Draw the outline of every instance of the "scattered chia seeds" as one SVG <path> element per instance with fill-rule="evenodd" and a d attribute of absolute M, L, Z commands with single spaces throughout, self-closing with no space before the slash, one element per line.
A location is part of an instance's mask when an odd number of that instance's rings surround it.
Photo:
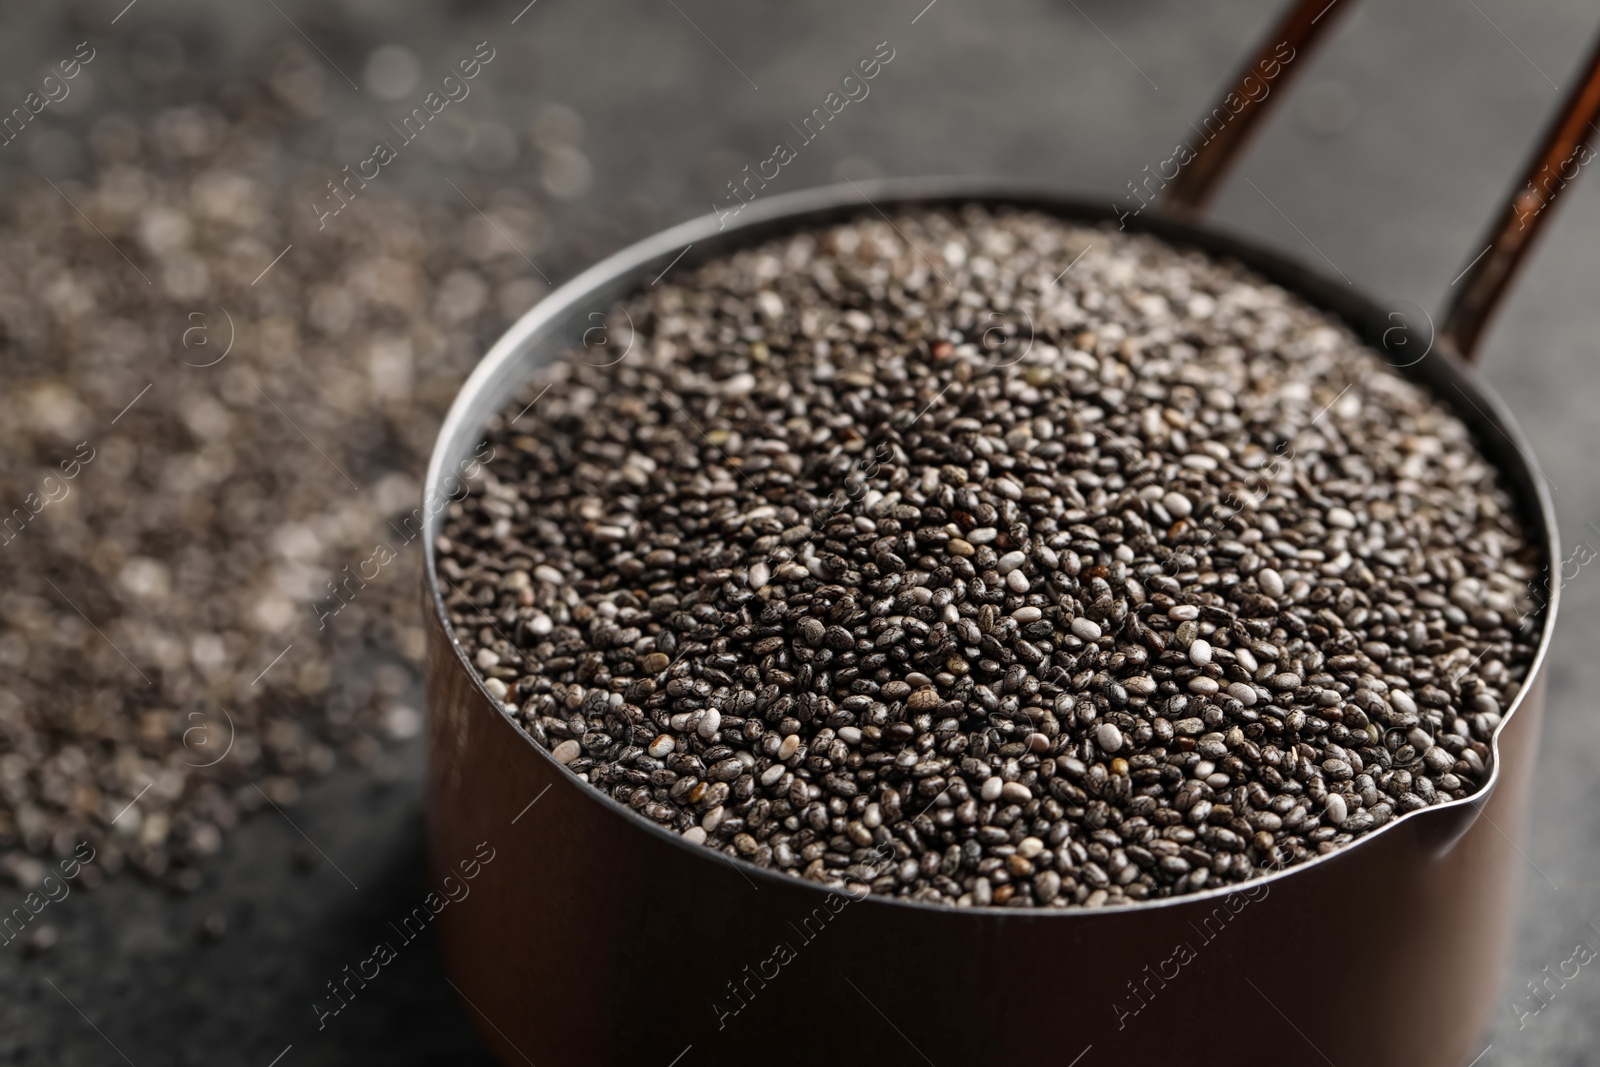
<path fill-rule="evenodd" d="M 449 615 L 489 690 L 567 769 L 648 819 L 734 857 L 833 886 L 954 905 L 1102 906 L 1191 893 L 1325 854 L 1407 812 L 1471 794 L 1487 779 L 1491 736 L 1528 672 L 1538 631 L 1526 591 L 1539 563 L 1504 488 L 1460 421 L 1326 316 L 1242 268 L 1142 236 L 975 208 L 859 221 L 775 241 L 666 281 L 630 302 L 634 354 L 604 368 L 574 357 L 558 363 L 488 427 L 497 455 L 473 496 L 450 510 L 439 545 Z M 899 862 L 885 871 L 874 848 L 888 844 Z"/>
<path fill-rule="evenodd" d="M 330 769 L 340 755 L 386 780 L 400 771 L 391 744 L 417 735 L 416 682 L 425 642 L 414 597 L 422 553 L 395 532 L 421 499 L 421 476 L 439 419 L 482 346 L 548 290 L 504 234 L 530 249 L 546 205 L 539 196 L 457 171 L 454 178 L 494 221 L 457 197 L 376 187 L 323 231 L 308 208 L 338 165 L 313 156 L 324 109 L 325 61 L 307 46 L 268 41 L 256 67 L 144 90 L 117 82 L 117 59 L 95 64 L 101 98 L 119 109 L 29 129 L 1 162 L 7 193 L 0 219 L 0 700 L 0 873 L 31 890 L 44 872 L 34 854 L 68 855 L 84 840 L 99 852 L 84 884 L 129 867 L 181 890 L 200 885 L 199 870 L 245 811 L 295 802 L 299 783 Z M 348 583 L 381 540 L 401 555 L 372 581 Z M 319 630 L 317 607 L 360 586 L 349 607 Z M 61 464 L 92 455 L 71 479 Z"/>

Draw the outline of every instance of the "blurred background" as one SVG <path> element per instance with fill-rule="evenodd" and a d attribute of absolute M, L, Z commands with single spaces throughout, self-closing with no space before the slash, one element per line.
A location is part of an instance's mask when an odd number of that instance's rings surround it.
<path fill-rule="evenodd" d="M 21 0 L 0 7 L 0 792 L 0 916 L 58 886 L 0 946 L 0 1063 L 488 1063 L 427 939 L 418 939 L 324 1026 L 311 1004 L 427 893 L 422 834 L 419 552 L 376 563 L 372 550 L 416 504 L 432 436 L 457 387 L 497 333 L 597 257 L 728 200 L 727 181 L 758 160 L 880 41 L 895 51 L 869 93 L 784 169 L 773 192 L 876 175 L 961 174 L 1037 179 L 1111 201 L 1173 149 L 1280 12 L 1277 3 L 1076 0 L 885 0 L 760 6 L 716 0 L 235 0 L 224 6 L 179 0 Z M 1217 202 L 1216 220 L 1387 299 L 1434 308 L 1467 260 L 1600 19 L 1574 0 L 1339 0 L 1353 7 L 1274 111 Z M 1535 1013 L 1527 986 L 1600 936 L 1600 732 L 1588 705 L 1600 682 L 1592 635 L 1600 621 L 1600 568 L 1577 568 L 1565 588 L 1516 941 L 1482 1063 L 1588 1064 L 1600 1033 L 1600 981 L 1584 970 Z M 1600 191 L 1591 178 L 1575 185 L 1483 350 L 1486 373 L 1525 425 L 1551 483 L 1566 545 L 1600 545 L 1595 297 Z M 65 882 L 48 874 L 91 848 L 95 858 Z M 399 128 L 429 98 L 426 128 Z"/>

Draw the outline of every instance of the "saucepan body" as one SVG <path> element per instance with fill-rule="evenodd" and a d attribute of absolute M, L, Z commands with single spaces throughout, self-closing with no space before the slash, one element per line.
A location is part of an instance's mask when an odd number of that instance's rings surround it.
<path fill-rule="evenodd" d="M 425 583 L 430 748 L 429 833 L 438 876 L 487 854 L 466 898 L 437 922 L 447 970 L 484 1037 L 504 1062 L 542 1067 L 919 1064 L 982 1067 L 1003 1063 L 1361 1064 L 1365 1067 L 1459 1067 L 1470 1058 L 1495 996 L 1523 863 L 1518 850 L 1543 707 L 1543 668 L 1557 605 L 1552 592 L 1530 677 L 1496 734 L 1492 780 L 1473 798 L 1405 815 L 1337 852 L 1235 889 L 1117 908 L 1053 910 L 939 907 L 868 896 L 858 900 L 691 845 L 579 781 L 521 731 L 485 689 L 451 632 L 436 567 L 440 512 L 429 506 Z M 484 358 L 456 401 L 433 453 L 426 499 L 447 501 L 487 424 L 541 368 L 573 349 L 613 303 L 640 291 L 688 246 L 675 271 L 788 231 L 899 208 L 978 204 L 1031 209 L 1087 225 L 1113 222 L 1113 210 L 1050 192 L 957 180 L 912 179 L 820 189 L 754 202 L 726 229 L 710 215 L 652 237 L 587 270 L 528 313 Z M 1503 405 L 1461 362 L 1436 350 L 1402 370 L 1453 406 L 1518 498 L 1526 528 L 1551 560 L 1560 559 L 1550 502 L 1528 458 L 1533 453 Z M 1128 226 L 1244 264 L 1377 341 L 1398 322 L 1387 308 L 1278 255 L 1227 235 L 1146 212 Z"/>

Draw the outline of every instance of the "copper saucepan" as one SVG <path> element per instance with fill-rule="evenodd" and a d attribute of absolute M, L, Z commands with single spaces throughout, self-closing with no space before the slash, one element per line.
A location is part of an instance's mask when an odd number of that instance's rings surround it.
<path fill-rule="evenodd" d="M 429 817 L 432 857 L 441 876 L 486 841 L 495 854 L 473 883 L 470 902 L 439 917 L 446 967 L 485 1038 L 505 1063 L 549 1067 L 749 1065 L 1080 1063 L 1263 1065 L 1332 1063 L 1344 1067 L 1459 1067 L 1471 1057 L 1497 988 L 1522 860 L 1517 850 L 1539 730 L 1557 591 L 1551 590 L 1529 679 L 1496 733 L 1491 778 L 1474 797 L 1405 814 L 1337 852 L 1234 888 L 1105 909 L 950 908 L 870 896 L 857 901 L 686 842 L 574 777 L 520 730 L 484 687 L 451 631 L 437 568 L 438 513 L 428 519 L 425 581 L 431 755 Z M 1082 224 L 1114 222 L 1114 208 L 992 181 L 914 178 L 823 188 L 755 201 L 726 229 L 704 216 L 647 239 L 582 272 L 527 313 L 486 355 L 461 391 L 441 431 L 427 478 L 427 500 L 444 501 L 486 425 L 541 368 L 580 346 L 594 314 L 640 291 L 688 247 L 676 270 L 782 234 L 881 210 L 968 204 L 1031 209 Z M 1512 415 L 1463 360 L 1541 217 L 1502 217 L 1468 279 L 1472 307 L 1452 310 L 1430 354 L 1400 370 L 1452 406 L 1518 498 L 1529 537 L 1552 561 L 1560 558 L 1551 503 Z M 1153 209 L 1126 220 L 1129 228 L 1239 262 L 1340 319 L 1379 348 L 1397 325 L 1393 309 L 1255 244 Z M 1582 124 L 1556 122 L 1535 161 L 1580 145 Z M 1306 39 L 1304 3 L 1279 27 Z M 1568 99 L 1563 119 L 1600 98 Z M 1191 186 L 1179 208 L 1205 199 Z"/>

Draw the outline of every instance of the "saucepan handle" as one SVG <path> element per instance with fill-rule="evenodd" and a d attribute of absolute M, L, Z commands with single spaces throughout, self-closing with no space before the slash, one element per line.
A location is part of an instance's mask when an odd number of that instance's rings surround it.
<path fill-rule="evenodd" d="M 1441 343 L 1467 361 L 1473 361 L 1484 330 L 1537 237 L 1553 213 L 1550 209 L 1560 193 L 1596 155 L 1589 145 L 1600 113 L 1600 38 L 1596 39 L 1565 99 L 1548 124 L 1505 203 L 1483 238 L 1474 247 L 1473 258 L 1451 287 L 1452 293 L 1438 333 Z"/>
<path fill-rule="evenodd" d="M 1171 215 L 1194 216 L 1204 209 L 1274 101 L 1278 100 L 1292 81 L 1309 63 L 1310 55 L 1340 14 L 1354 6 L 1355 0 L 1296 0 L 1282 19 L 1267 34 L 1214 107 L 1192 126 L 1198 137 L 1186 138 L 1175 161 L 1181 161 L 1179 171 L 1162 190 L 1162 207 Z"/>
<path fill-rule="evenodd" d="M 1590 147 L 1591 137 L 1600 133 L 1600 42 L 1597 38 L 1563 101 L 1544 130 L 1517 181 L 1482 239 L 1474 244 L 1465 268 L 1451 285 L 1436 337 L 1441 349 L 1469 362 L 1474 360 L 1484 331 L 1535 241 L 1549 221 L 1556 198 L 1596 154 Z M 1181 169 L 1163 188 L 1163 207 L 1173 215 L 1194 215 L 1203 210 L 1271 105 L 1308 62 L 1309 54 L 1339 14 L 1353 6 L 1355 0 L 1297 0 L 1263 40 L 1220 101 L 1194 128 L 1198 137 L 1181 145 L 1174 159 Z"/>

